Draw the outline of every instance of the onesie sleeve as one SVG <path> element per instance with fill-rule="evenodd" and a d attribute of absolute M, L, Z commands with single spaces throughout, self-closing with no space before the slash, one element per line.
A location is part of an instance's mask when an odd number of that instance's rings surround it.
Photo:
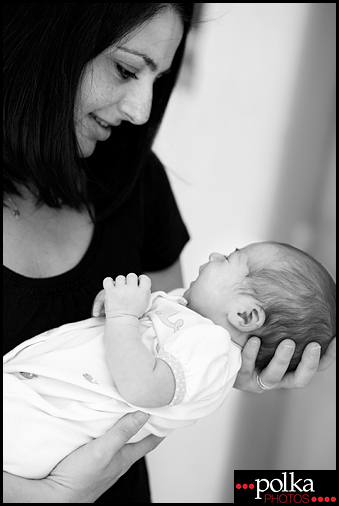
<path fill-rule="evenodd" d="M 178 360 L 173 356 L 169 353 L 162 351 L 157 354 L 155 358 L 160 359 L 167 363 L 171 369 L 175 380 L 175 391 L 172 401 L 167 405 L 172 406 L 177 405 L 181 403 L 186 393 L 186 383 L 185 374 L 182 366 L 179 360 Z"/>
<path fill-rule="evenodd" d="M 228 332 L 224 328 L 211 324 L 202 324 L 182 329 L 166 339 L 158 353 L 157 357 L 165 361 L 172 369 L 176 382 L 175 394 L 169 406 L 173 414 L 184 420 L 189 420 L 197 419 L 210 414 L 218 409 L 232 388 L 238 371 L 241 365 L 239 349 L 233 345 Z"/>

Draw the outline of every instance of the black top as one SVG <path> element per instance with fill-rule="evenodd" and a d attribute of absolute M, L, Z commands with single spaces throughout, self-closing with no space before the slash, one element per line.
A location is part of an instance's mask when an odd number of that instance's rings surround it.
<path fill-rule="evenodd" d="M 112 215 L 96 225 L 90 246 L 79 264 L 72 269 L 58 276 L 36 279 L 19 275 L 4 266 L 4 292 L 3 303 L 4 341 L 3 348 L 4 354 L 23 341 L 50 329 L 64 324 L 89 318 L 95 296 L 102 288 L 103 279 L 108 276 L 115 277 L 120 274 L 127 275 L 130 271 L 139 274 L 166 269 L 176 261 L 189 238 L 187 230 L 182 220 L 165 171 L 158 159 L 153 153 L 148 163 L 142 172 L 130 196 Z M 124 502 L 150 502 L 149 489 L 144 459 L 141 459 L 108 491 L 97 501 Z"/>

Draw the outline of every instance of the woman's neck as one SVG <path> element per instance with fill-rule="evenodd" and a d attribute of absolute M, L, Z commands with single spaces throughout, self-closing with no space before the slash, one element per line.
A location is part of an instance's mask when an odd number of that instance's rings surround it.
<path fill-rule="evenodd" d="M 19 214 L 17 218 L 13 215 L 14 210 L 7 201 L 7 207 L 3 207 L 3 259 L 4 265 L 13 271 L 28 277 L 49 277 L 61 274 L 76 266 L 87 251 L 94 232 L 94 226 L 87 210 L 80 212 L 65 206 L 60 209 L 51 208 L 45 204 L 37 207 L 36 200 L 33 196 L 22 197 L 10 196 L 18 210 Z"/>
<path fill-rule="evenodd" d="M 17 188 L 21 195 L 15 194 L 8 194 L 4 196 L 4 213 L 11 213 L 14 218 L 18 220 L 26 218 L 34 213 L 38 209 L 37 202 L 37 198 L 34 193 L 27 188 L 21 186 Z"/>

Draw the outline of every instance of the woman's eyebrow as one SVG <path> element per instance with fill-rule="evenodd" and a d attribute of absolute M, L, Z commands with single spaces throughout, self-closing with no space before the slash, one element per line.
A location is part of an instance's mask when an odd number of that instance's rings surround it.
<path fill-rule="evenodd" d="M 147 55 L 134 50 L 125 48 L 120 46 L 119 45 L 117 49 L 137 56 L 143 58 L 143 59 L 148 67 L 154 72 L 158 71 L 158 67 L 154 61 Z"/>

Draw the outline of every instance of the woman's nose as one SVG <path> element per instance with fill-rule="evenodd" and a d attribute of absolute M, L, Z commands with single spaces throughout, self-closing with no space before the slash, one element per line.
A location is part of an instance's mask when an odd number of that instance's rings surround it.
<path fill-rule="evenodd" d="M 152 104 L 153 92 L 152 86 L 148 85 L 144 85 L 143 87 L 137 86 L 129 89 L 121 99 L 118 105 L 118 109 L 124 120 L 129 121 L 136 125 L 141 125 L 146 123 L 150 116 Z"/>
<path fill-rule="evenodd" d="M 219 253 L 215 252 L 214 252 L 210 254 L 209 258 L 209 262 L 219 261 L 224 259 L 225 257 L 226 256 Z"/>

